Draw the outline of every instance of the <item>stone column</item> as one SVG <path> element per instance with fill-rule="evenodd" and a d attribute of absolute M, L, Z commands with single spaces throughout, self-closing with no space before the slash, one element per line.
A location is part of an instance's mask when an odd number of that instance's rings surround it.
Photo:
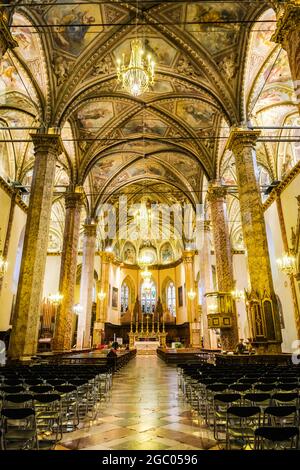
<path fill-rule="evenodd" d="M 11 195 L 10 211 L 9 214 L 8 222 L 5 239 L 4 240 L 4 244 L 2 254 L 2 255 L 5 261 L 6 260 L 8 255 L 9 245 L 11 236 L 12 228 L 14 217 L 15 207 L 16 203 L 17 193 L 15 190 Z M 0 295 L 1 293 L 2 287 L 3 285 L 4 277 L 3 277 L 1 278 L 0 279 Z"/>
<path fill-rule="evenodd" d="M 74 302 L 74 295 L 76 283 L 76 278 L 77 260 L 80 225 L 80 219 L 82 203 L 82 192 L 79 187 L 78 192 L 67 192 L 65 199 L 66 213 L 65 217 L 64 238 L 61 260 L 59 291 L 63 297 L 57 311 L 53 344 L 53 351 L 59 351 L 70 350 L 72 346 L 72 322 Z"/>
<path fill-rule="evenodd" d="M 80 289 L 80 304 L 82 307 L 82 311 L 79 316 L 78 320 L 77 339 L 77 348 L 90 348 L 90 337 L 92 308 L 93 296 L 94 268 L 96 244 L 96 240 L 97 224 L 88 222 L 84 226 L 83 252 L 82 265 Z"/>
<path fill-rule="evenodd" d="M 14 39 L 9 29 L 8 14 L 4 5 L 0 8 L 0 61 L 5 54 L 7 50 L 8 49 L 12 49 L 19 46 L 18 45 L 18 44 Z"/>
<path fill-rule="evenodd" d="M 104 298 L 100 298 L 97 295 L 96 321 L 93 334 L 93 346 L 99 344 L 101 337 L 101 330 L 104 330 L 105 326 L 105 322 L 107 322 L 107 317 L 109 298 L 109 274 L 110 266 L 114 259 L 114 254 L 109 252 L 100 252 L 101 264 L 101 278 L 98 284 L 98 295 L 100 292 L 104 294 Z"/>
<path fill-rule="evenodd" d="M 185 269 L 186 298 L 187 306 L 187 312 L 188 320 L 190 328 L 190 343 L 192 347 L 200 347 L 200 329 L 199 316 L 196 305 L 197 301 L 197 293 L 195 289 L 195 285 L 193 263 L 194 259 L 195 251 L 189 250 L 191 251 L 183 251 L 183 261 Z M 194 299 L 190 299 L 187 294 L 190 290 L 195 291 L 196 295 Z"/>
<path fill-rule="evenodd" d="M 202 228 L 202 246 L 200 252 L 200 279 L 202 290 L 204 294 L 212 291 L 212 282 L 211 259 L 210 236 L 210 221 L 204 221 Z M 204 346 L 205 349 L 210 349 L 211 347 L 210 333 L 208 327 L 208 322 L 207 315 L 208 313 L 206 297 L 203 295 L 202 308 L 202 326 Z"/>
<path fill-rule="evenodd" d="M 251 287 L 248 300 L 248 307 L 249 321 L 254 341 L 260 351 L 277 352 L 281 350 L 280 344 L 282 340 L 277 302 L 274 290 L 269 255 L 265 224 L 260 191 L 257 179 L 257 167 L 255 149 L 256 142 L 261 132 L 242 128 L 233 128 L 231 132 L 227 146 L 234 154 L 235 158 L 243 232 L 247 253 L 248 269 Z"/>
<path fill-rule="evenodd" d="M 208 200 L 210 204 L 211 219 L 214 243 L 216 262 L 216 268 L 218 288 L 219 292 L 225 292 L 229 293 L 234 290 L 235 284 L 233 270 L 232 252 L 230 239 L 226 207 L 226 188 L 222 187 L 220 180 L 210 181 L 208 192 Z M 238 342 L 238 323 L 235 302 L 233 302 L 233 314 L 231 320 L 232 324 L 231 328 L 221 329 L 221 338 L 222 348 L 226 350 L 234 350 Z"/>
<path fill-rule="evenodd" d="M 300 112 L 300 36 L 300 0 L 291 0 L 283 4 L 277 3 L 277 10 L 276 14 L 277 18 L 277 28 L 271 39 L 282 46 L 287 53 L 292 77 L 296 94 L 298 107 Z"/>
<path fill-rule="evenodd" d="M 15 309 L 14 322 L 10 341 L 9 356 L 14 359 L 21 359 L 36 354 L 41 301 L 48 244 L 48 238 L 50 223 L 54 180 L 57 156 L 62 152 L 62 147 L 60 137 L 54 134 L 33 134 L 32 138 L 34 143 L 35 159 L 31 192 L 26 225 L 23 251 Z"/>

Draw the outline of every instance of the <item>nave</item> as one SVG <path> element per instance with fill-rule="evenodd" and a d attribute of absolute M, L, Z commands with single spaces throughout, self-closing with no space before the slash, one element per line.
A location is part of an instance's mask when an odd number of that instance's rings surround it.
<path fill-rule="evenodd" d="M 155 355 L 141 355 L 132 360 L 114 375 L 111 394 L 107 401 L 102 404 L 96 421 L 84 423 L 81 428 L 64 436 L 59 449 L 99 450 L 196 450 L 218 450 L 217 442 L 213 439 L 213 434 L 186 402 L 178 388 L 178 377 L 176 367 L 168 366 Z"/>

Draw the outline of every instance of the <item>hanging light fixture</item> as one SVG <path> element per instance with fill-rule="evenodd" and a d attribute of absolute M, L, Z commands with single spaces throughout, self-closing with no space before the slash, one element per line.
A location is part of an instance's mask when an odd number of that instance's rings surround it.
<path fill-rule="evenodd" d="M 50 294 L 48 297 L 49 302 L 53 304 L 57 304 L 56 305 L 60 304 L 63 298 L 63 295 L 59 293 L 55 294 Z"/>
<path fill-rule="evenodd" d="M 280 258 L 279 258 L 276 260 L 278 267 L 284 274 L 291 275 L 295 272 L 296 268 L 296 258 L 293 256 L 286 253 Z"/>
<path fill-rule="evenodd" d="M 106 297 L 106 293 L 102 291 L 101 290 L 98 294 L 98 297 L 100 301 L 104 301 L 104 300 Z"/>
<path fill-rule="evenodd" d="M 135 29 L 136 37 L 131 42 L 131 51 L 129 63 L 126 66 L 125 59 L 125 53 L 122 54 L 122 61 L 119 57 L 117 60 L 117 72 L 118 82 L 122 84 L 123 89 L 134 96 L 139 96 L 149 90 L 149 86 L 154 85 L 154 77 L 155 63 L 150 54 L 147 55 L 146 60 L 144 58 L 144 52 L 142 40 L 138 36 L 138 17 L 139 9 L 138 0 L 136 2 L 136 20 Z"/>
<path fill-rule="evenodd" d="M 3 255 L 3 253 L 1 249 L 0 251 L 0 279 L 3 278 L 7 271 L 8 267 L 8 263 L 5 259 Z M 0 237 L 0 246 L 1 244 L 1 235 Z"/>
<path fill-rule="evenodd" d="M 131 51 L 130 60 L 128 65 L 125 64 L 125 54 L 122 55 L 122 60 L 117 58 L 117 72 L 118 82 L 122 84 L 122 88 L 135 97 L 139 96 L 148 91 L 149 87 L 154 84 L 154 77 L 155 63 L 149 53 L 145 62 L 144 57 L 144 52 L 141 39 L 135 39 L 131 41 Z"/>

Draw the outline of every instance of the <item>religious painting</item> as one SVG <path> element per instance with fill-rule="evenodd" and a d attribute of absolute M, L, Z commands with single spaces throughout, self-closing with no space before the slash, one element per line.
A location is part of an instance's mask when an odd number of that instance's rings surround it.
<path fill-rule="evenodd" d="M 144 247 L 140 249 L 139 254 L 139 260 L 143 259 L 146 260 L 146 264 L 152 265 L 156 263 L 157 261 L 157 256 L 156 249 L 152 247 Z"/>
<path fill-rule="evenodd" d="M 73 0 L 74 5 L 66 5 L 64 0 L 58 0 L 56 5 L 49 9 L 46 15 L 47 24 L 54 26 L 51 30 L 54 43 L 55 46 L 73 55 L 78 56 L 82 51 L 95 37 L 99 37 L 99 34 L 103 28 L 101 26 L 93 27 L 96 23 L 98 25 L 102 23 L 100 6 L 92 3 L 80 4 L 75 5 L 75 1 Z"/>
<path fill-rule="evenodd" d="M 112 308 L 118 308 L 118 288 L 114 287 L 112 289 Z"/>
<path fill-rule="evenodd" d="M 183 288 L 184 287 L 180 286 L 178 288 L 178 306 L 181 307 L 183 306 Z"/>
<path fill-rule="evenodd" d="M 180 101 L 177 106 L 177 114 L 181 119 L 194 128 L 199 128 L 208 127 L 212 125 L 214 116 L 216 112 L 212 107 L 205 103 L 200 101 L 192 100 Z"/>
<path fill-rule="evenodd" d="M 152 134 L 163 136 L 167 129 L 167 125 L 163 122 L 157 119 L 153 119 L 153 116 L 149 116 L 145 115 L 146 116 L 139 116 L 139 118 L 131 120 L 125 125 L 123 129 L 123 133 L 125 136 L 133 134 L 137 134 L 142 133 L 143 135 Z"/>
<path fill-rule="evenodd" d="M 174 257 L 173 250 L 170 244 L 171 243 L 166 243 L 162 246 L 161 251 L 161 260 L 162 264 L 172 263 Z"/>
<path fill-rule="evenodd" d="M 81 109 L 78 113 L 78 118 L 81 129 L 85 132 L 89 134 L 97 134 L 104 125 L 110 120 L 114 117 L 114 112 L 112 103 L 104 101 L 105 102 L 97 102 L 91 103 Z"/>
<path fill-rule="evenodd" d="M 194 24 L 186 24 L 186 30 L 200 41 L 200 45 L 204 47 L 213 55 L 235 44 L 238 38 L 240 27 L 238 23 L 246 14 L 247 10 L 237 2 L 229 4 L 227 3 L 213 4 L 209 1 L 189 5 L 187 11 L 187 21 Z M 216 27 L 216 22 L 218 23 Z"/>
<path fill-rule="evenodd" d="M 123 252 L 123 259 L 124 263 L 129 264 L 135 264 L 136 262 L 136 252 L 135 248 L 131 243 L 127 242 L 124 247 Z"/>

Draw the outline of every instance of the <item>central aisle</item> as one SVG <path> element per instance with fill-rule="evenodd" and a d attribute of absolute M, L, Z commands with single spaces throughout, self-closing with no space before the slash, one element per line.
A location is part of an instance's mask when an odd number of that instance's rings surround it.
<path fill-rule="evenodd" d="M 178 389 L 176 368 L 167 365 L 156 356 L 138 356 L 114 375 L 111 397 L 107 402 L 102 404 L 96 421 L 85 424 L 83 428 L 69 434 L 65 434 L 61 443 L 63 447 L 71 449 L 102 450 L 175 450 L 207 449 L 216 448 L 216 443 L 213 439 L 212 434 L 190 409 L 188 405 L 184 402 Z"/>

